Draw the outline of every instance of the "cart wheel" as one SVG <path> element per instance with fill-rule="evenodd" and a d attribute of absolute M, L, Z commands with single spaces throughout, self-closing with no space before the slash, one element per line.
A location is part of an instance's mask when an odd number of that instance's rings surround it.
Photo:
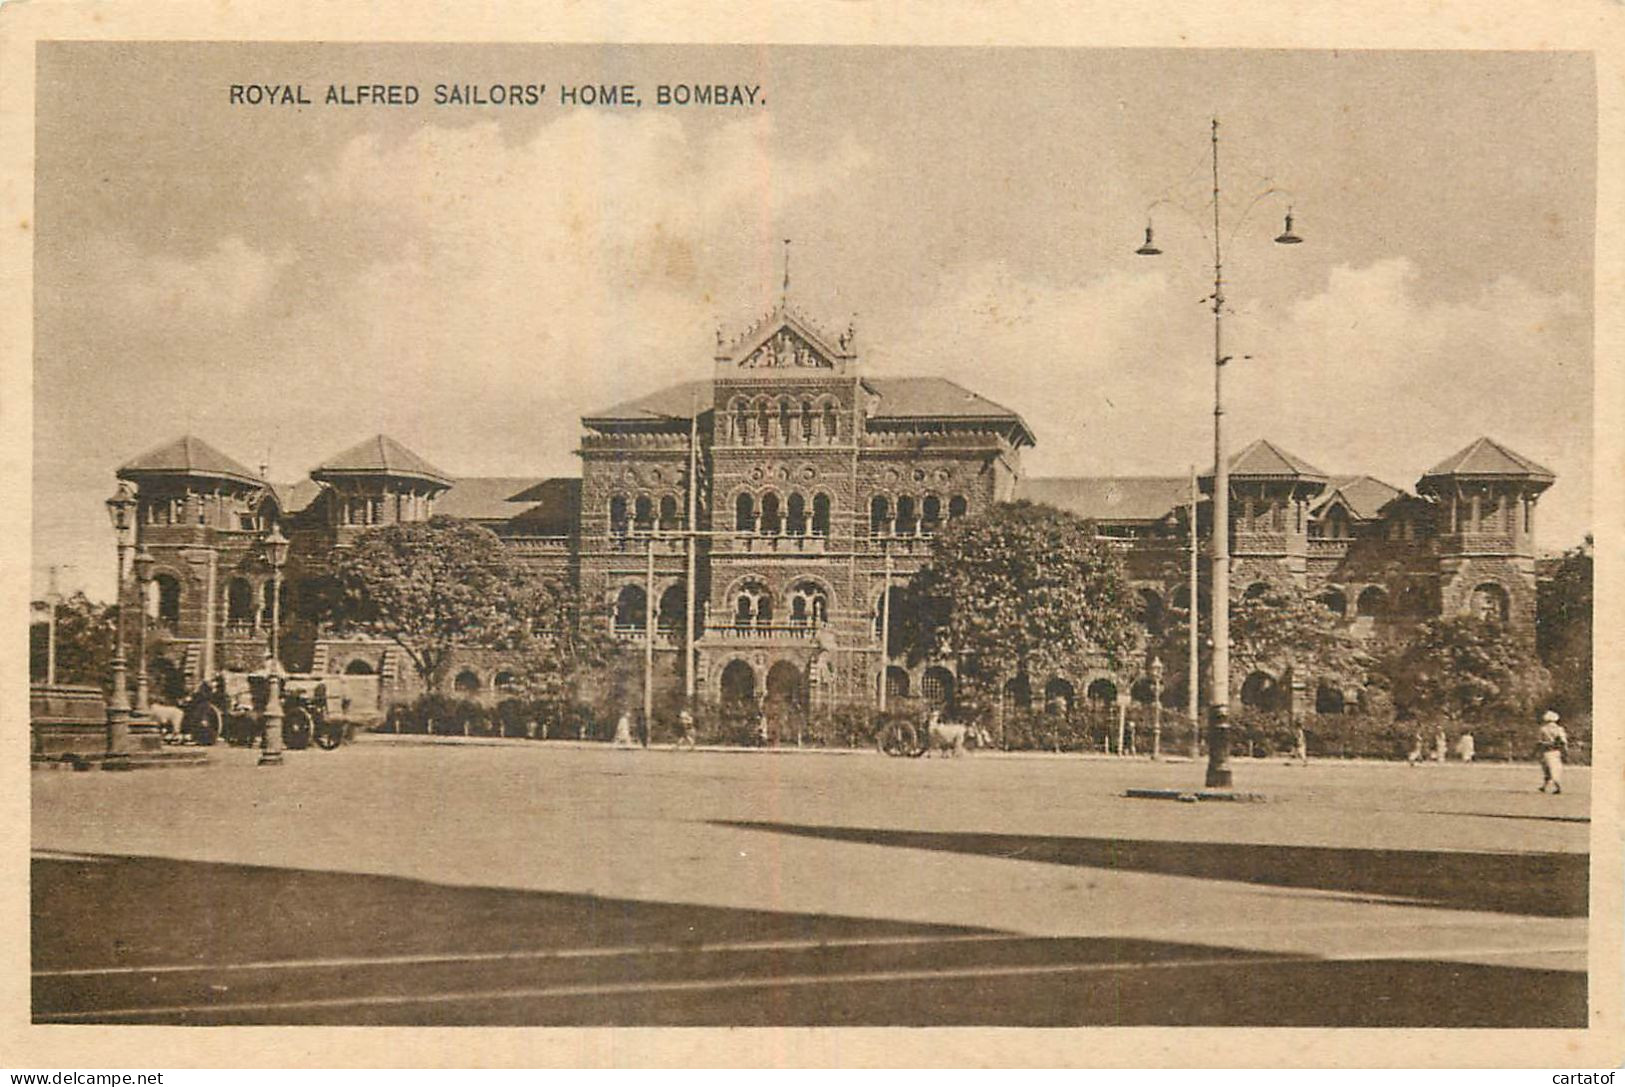
<path fill-rule="evenodd" d="M 188 712 L 182 731 L 189 735 L 194 743 L 201 746 L 212 746 L 220 735 L 222 724 L 220 710 L 211 704 L 204 704 Z"/>
<path fill-rule="evenodd" d="M 320 749 L 329 751 L 335 749 L 342 743 L 344 726 L 338 723 L 325 721 L 315 731 L 315 740 Z"/>
<path fill-rule="evenodd" d="M 283 728 L 284 738 L 284 745 L 287 750 L 304 750 L 309 746 L 312 735 L 312 723 L 309 713 L 302 707 L 297 705 L 288 709 L 285 715 Z"/>
<path fill-rule="evenodd" d="M 882 730 L 879 741 L 879 749 L 885 754 L 892 757 L 914 754 L 915 740 L 914 728 L 907 724 L 899 723 Z"/>

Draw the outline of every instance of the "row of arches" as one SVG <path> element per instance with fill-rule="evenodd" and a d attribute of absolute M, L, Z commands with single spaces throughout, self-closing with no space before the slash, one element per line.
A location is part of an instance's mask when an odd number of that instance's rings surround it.
<path fill-rule="evenodd" d="M 895 500 L 889 495 L 877 494 L 871 498 L 869 523 L 871 536 L 895 535 L 900 536 L 932 535 L 945 520 L 953 521 L 965 516 L 968 511 L 968 500 L 962 495 L 953 495 L 945 501 L 936 494 L 928 494 L 921 498 L 909 495 L 896 496 Z"/>
<path fill-rule="evenodd" d="M 609 505 L 609 529 L 613 535 L 626 535 L 635 528 L 638 532 L 671 531 L 684 527 L 679 496 L 674 493 L 667 493 L 657 497 L 645 494 L 632 497 L 622 494 L 612 495 Z"/>
<path fill-rule="evenodd" d="M 273 613 L 274 582 L 269 578 L 261 582 L 257 591 L 249 579 L 242 577 L 232 577 L 227 581 L 225 595 L 227 612 L 226 620 L 229 627 L 248 627 L 257 629 L 270 624 Z M 288 606 L 288 586 L 286 582 L 281 585 L 279 614 L 285 620 L 289 617 Z M 162 593 L 160 589 L 160 605 Z"/>
<path fill-rule="evenodd" d="M 773 536 L 780 535 L 829 537 L 833 502 L 826 492 L 815 493 L 809 501 L 801 492 L 793 492 L 782 502 L 777 492 L 767 491 L 759 497 L 749 492 L 742 492 L 735 496 L 735 531 Z"/>
<path fill-rule="evenodd" d="M 775 398 L 760 396 L 748 401 L 743 397 L 734 397 L 725 417 L 726 437 L 734 444 L 751 445 L 833 444 L 848 436 L 839 402 L 832 395 L 797 399 L 786 395 Z"/>

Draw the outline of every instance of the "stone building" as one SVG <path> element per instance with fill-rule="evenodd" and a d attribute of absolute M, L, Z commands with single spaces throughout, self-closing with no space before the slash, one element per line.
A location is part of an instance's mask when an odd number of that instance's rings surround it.
<path fill-rule="evenodd" d="M 1035 437 L 1018 414 L 943 378 L 865 376 L 850 331 L 835 337 L 783 302 L 734 341 L 719 340 L 710 375 L 584 416 L 580 478 L 453 477 L 381 434 L 327 460 L 296 485 L 273 484 L 192 436 L 130 460 L 117 474 L 139 490 L 139 539 L 157 559 L 147 607 L 162 632 L 163 668 L 172 683 L 192 683 L 212 669 L 254 667 L 264 659 L 271 579 L 258 542 L 273 522 L 293 540 L 287 585 L 366 528 L 442 514 L 474 520 L 493 529 L 522 561 L 579 587 L 636 661 L 647 657 L 664 700 L 691 682 L 700 700 L 785 713 L 889 697 L 952 705 L 955 683 L 952 661 L 911 663 L 882 651 L 886 593 L 921 568 L 939 527 L 1013 498 L 1041 502 L 1088 517 L 1124 556 L 1148 627 L 1156 628 L 1168 606 L 1187 607 L 1191 489 L 1187 477 L 1025 478 L 1020 457 Z M 1308 588 L 1361 634 L 1372 635 L 1436 614 L 1473 610 L 1500 617 L 1521 637 L 1532 634 L 1535 596 L 1534 508 L 1553 473 L 1484 437 L 1422 474 L 1413 493 L 1368 476 L 1334 477 L 1266 440 L 1250 444 L 1231 460 L 1233 584 L 1239 596 L 1276 581 Z M 414 678 L 398 647 L 308 629 L 285 638 L 288 666 L 335 676 L 356 713 L 413 690 Z M 1026 699 L 1115 701 L 1120 691 L 1146 697 L 1140 665 L 1112 670 L 1103 663 L 1082 675 L 1030 677 L 1011 692 Z M 452 687 L 469 694 L 497 694 L 512 676 L 499 653 L 469 653 L 452 665 Z M 1238 699 L 1261 700 L 1279 676 L 1236 677 Z M 1197 495 L 1198 533 L 1205 537 L 1208 504 Z M 1316 693 L 1324 709 L 1343 693 Z"/>

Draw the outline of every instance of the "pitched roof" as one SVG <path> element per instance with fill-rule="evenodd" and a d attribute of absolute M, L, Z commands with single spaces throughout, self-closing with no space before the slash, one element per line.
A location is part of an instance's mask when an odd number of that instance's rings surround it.
<path fill-rule="evenodd" d="M 544 521 L 573 521 L 578 503 L 580 480 L 537 477 L 463 477 L 455 480 L 450 488 L 436 499 L 434 512 L 438 515 L 485 521 L 509 521 L 519 518 Z"/>
<path fill-rule="evenodd" d="M 1258 478 L 1307 478 L 1325 480 L 1328 474 L 1265 439 L 1257 439 L 1230 459 L 1230 472 L 1232 477 L 1239 476 Z"/>
<path fill-rule="evenodd" d="M 1503 477 L 1531 478 L 1551 482 L 1555 480 L 1555 473 L 1487 437 L 1480 438 L 1424 473 L 1423 479 L 1448 476 Z"/>
<path fill-rule="evenodd" d="M 383 475 L 423 479 L 448 485 L 452 482 L 452 478 L 388 436 L 379 434 L 325 461 L 310 473 L 312 479 L 320 480 L 326 475 Z"/>
<path fill-rule="evenodd" d="M 872 418 L 884 421 L 916 419 L 994 420 L 1016 423 L 1029 443 L 1033 441 L 1031 431 L 1020 415 L 949 380 L 936 377 L 897 377 L 893 378 L 865 378 L 862 383 L 877 399 Z M 697 380 L 674 385 L 584 416 L 584 425 L 627 422 L 686 421 L 696 409 L 702 414 L 712 409 L 715 395 L 712 380 Z"/>
<path fill-rule="evenodd" d="M 305 479 L 289 483 L 277 483 L 268 485 L 276 499 L 283 515 L 291 515 L 307 508 L 321 494 L 322 487 L 313 480 Z"/>
<path fill-rule="evenodd" d="M 1023 478 L 1018 481 L 1015 496 L 1019 499 L 1052 506 L 1085 518 L 1100 521 L 1152 521 L 1161 519 L 1177 508 L 1188 505 L 1190 500 L 1190 481 L 1188 476 L 1164 477 L 1099 477 Z"/>
<path fill-rule="evenodd" d="M 228 479 L 257 484 L 262 481 L 251 470 L 192 435 L 185 435 L 129 460 L 117 470 L 117 478 L 126 479 L 146 475 L 169 474 Z"/>
<path fill-rule="evenodd" d="M 1031 432 L 1017 413 L 977 394 L 952 381 L 936 377 L 899 377 L 895 378 L 865 378 L 863 384 L 880 398 L 871 417 L 879 419 L 941 418 L 1010 420 L 1019 423 L 1030 437 Z"/>
<path fill-rule="evenodd" d="M 674 385 L 584 416 L 583 423 L 665 420 L 673 419 L 687 421 L 697 410 L 700 415 L 711 409 L 714 397 L 713 384 L 710 380 L 695 380 Z"/>
<path fill-rule="evenodd" d="M 1372 520 L 1379 518 L 1387 506 L 1396 499 L 1406 496 L 1406 492 L 1371 476 L 1340 477 L 1332 480 L 1327 490 L 1311 507 L 1311 515 L 1317 515 L 1331 504 L 1334 498 L 1341 496 L 1343 503 L 1357 519 Z"/>

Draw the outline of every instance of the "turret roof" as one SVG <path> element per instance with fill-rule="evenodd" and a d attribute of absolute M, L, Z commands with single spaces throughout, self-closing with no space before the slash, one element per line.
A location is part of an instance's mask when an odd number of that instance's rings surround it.
<path fill-rule="evenodd" d="M 309 474 L 318 481 L 333 475 L 353 476 L 360 475 L 377 475 L 421 479 L 448 486 L 453 482 L 451 477 L 387 435 L 379 434 L 327 460 Z"/>
<path fill-rule="evenodd" d="M 1328 478 L 1325 472 L 1265 439 L 1258 439 L 1230 458 L 1230 473 L 1232 477 L 1265 478 L 1304 478 L 1324 481 Z"/>
<path fill-rule="evenodd" d="M 195 436 L 185 435 L 132 459 L 120 467 L 116 474 L 120 479 L 136 479 L 145 475 L 180 475 L 233 480 L 253 484 L 261 483 L 260 479 L 249 469 Z"/>
<path fill-rule="evenodd" d="M 1480 437 L 1468 446 L 1442 461 L 1424 474 L 1423 479 L 1452 476 L 1459 477 L 1507 477 L 1539 480 L 1549 483 L 1555 481 L 1555 473 L 1487 437 Z"/>

